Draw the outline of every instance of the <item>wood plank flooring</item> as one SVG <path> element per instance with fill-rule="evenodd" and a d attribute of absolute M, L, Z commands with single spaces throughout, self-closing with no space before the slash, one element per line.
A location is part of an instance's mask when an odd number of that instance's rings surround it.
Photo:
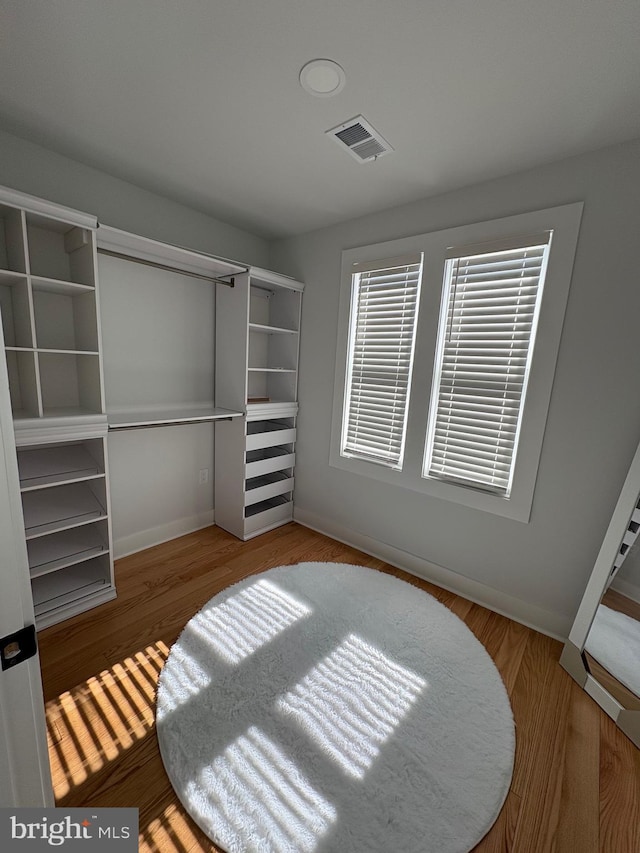
<path fill-rule="evenodd" d="M 137 806 L 140 811 L 140 850 L 185 853 L 218 850 L 188 818 L 170 787 L 159 755 L 154 728 L 154 686 L 170 648 L 189 618 L 215 593 L 246 576 L 279 565 L 311 560 L 355 563 L 390 572 L 435 596 L 466 622 L 494 659 L 510 695 L 517 728 L 516 760 L 511 789 L 498 820 L 473 853 L 597 853 L 638 853 L 640 849 L 640 752 L 557 664 L 562 647 L 558 642 L 342 544 L 292 523 L 244 544 L 214 526 L 116 562 L 118 599 L 39 634 L 52 770 L 57 803 L 62 806 Z"/>

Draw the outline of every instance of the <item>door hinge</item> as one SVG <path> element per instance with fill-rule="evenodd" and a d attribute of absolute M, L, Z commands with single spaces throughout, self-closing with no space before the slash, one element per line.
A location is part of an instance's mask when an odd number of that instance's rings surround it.
<path fill-rule="evenodd" d="M 20 630 L 4 637 L 0 641 L 0 655 L 1 667 L 3 671 L 8 669 L 36 655 L 37 649 L 36 630 L 34 625 L 28 625 Z"/>

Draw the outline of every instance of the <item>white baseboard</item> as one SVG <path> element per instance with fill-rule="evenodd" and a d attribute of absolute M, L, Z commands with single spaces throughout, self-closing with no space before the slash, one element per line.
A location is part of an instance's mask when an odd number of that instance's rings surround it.
<path fill-rule="evenodd" d="M 214 524 L 214 512 L 212 510 L 197 515 L 184 518 L 117 539 L 113 541 L 114 559 L 118 559 L 159 544 Z"/>
<path fill-rule="evenodd" d="M 612 583 L 610 588 L 624 595 L 637 603 L 640 603 L 640 587 L 616 577 Z"/>
<path fill-rule="evenodd" d="M 375 557 L 500 614 L 539 632 L 564 642 L 568 636 L 573 621 L 572 617 L 545 610 L 438 565 L 417 556 L 338 524 L 334 521 L 294 506 L 294 520 L 300 524 L 360 550 L 369 555 Z"/>

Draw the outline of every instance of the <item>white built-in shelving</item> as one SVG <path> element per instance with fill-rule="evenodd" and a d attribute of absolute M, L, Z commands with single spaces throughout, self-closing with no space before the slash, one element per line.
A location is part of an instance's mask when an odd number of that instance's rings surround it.
<path fill-rule="evenodd" d="M 55 439 L 39 445 L 24 445 L 17 448 L 18 463 L 27 549 L 36 616 L 40 628 L 115 597 L 112 568 L 105 436 L 97 436 L 69 441 Z M 74 591 L 73 578 L 82 580 Z"/>
<path fill-rule="evenodd" d="M 293 518 L 293 504 L 297 403 L 297 387 L 302 283 L 268 271 L 252 268 L 239 280 L 237 292 L 233 294 L 218 294 L 216 348 L 216 401 L 217 405 L 241 408 L 246 414 L 246 419 L 218 425 L 216 433 L 216 492 L 215 501 L 216 523 L 240 538 L 247 539 L 287 522 Z"/>
<path fill-rule="evenodd" d="M 101 376 L 99 323 L 96 293 L 95 220 L 90 217 L 11 192 L 9 197 L 16 205 L 0 204 L 0 303 L 12 406 L 16 423 L 37 419 L 80 417 L 96 422 L 105 418 Z M 29 206 L 45 208 L 46 215 L 35 211 Z"/>
<path fill-rule="evenodd" d="M 106 461 L 106 418 L 103 391 L 95 232 L 96 218 L 4 188 L 0 193 L 0 310 L 16 441 L 26 540 L 37 624 L 41 628 L 115 597 L 111 550 L 108 473 Z"/>
<path fill-rule="evenodd" d="M 97 225 L 94 217 L 8 189 L 0 189 L 0 289 L 1 341 L 7 364 L 19 470 L 26 545 L 38 628 L 48 626 L 115 597 L 112 549 L 109 471 L 107 461 L 107 431 L 215 422 L 215 522 L 244 540 L 291 520 L 293 515 L 298 363 L 302 284 L 285 276 Z M 215 383 L 210 384 L 210 361 L 201 370 L 184 361 L 158 369 L 154 362 L 146 377 L 122 368 L 111 384 L 119 396 L 108 415 L 105 402 L 97 252 L 116 257 L 110 267 L 125 260 L 209 282 L 215 287 Z M 138 341 L 137 353 L 147 364 L 148 353 Z"/>

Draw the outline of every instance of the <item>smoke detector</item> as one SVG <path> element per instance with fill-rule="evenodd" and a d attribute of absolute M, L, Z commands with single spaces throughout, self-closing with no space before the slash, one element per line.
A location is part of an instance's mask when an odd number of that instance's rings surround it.
<path fill-rule="evenodd" d="M 369 162 L 375 160 L 394 149 L 382 136 L 363 116 L 359 115 L 325 132 L 329 136 L 333 137 L 341 146 L 345 147 L 352 156 L 360 162 Z"/>

